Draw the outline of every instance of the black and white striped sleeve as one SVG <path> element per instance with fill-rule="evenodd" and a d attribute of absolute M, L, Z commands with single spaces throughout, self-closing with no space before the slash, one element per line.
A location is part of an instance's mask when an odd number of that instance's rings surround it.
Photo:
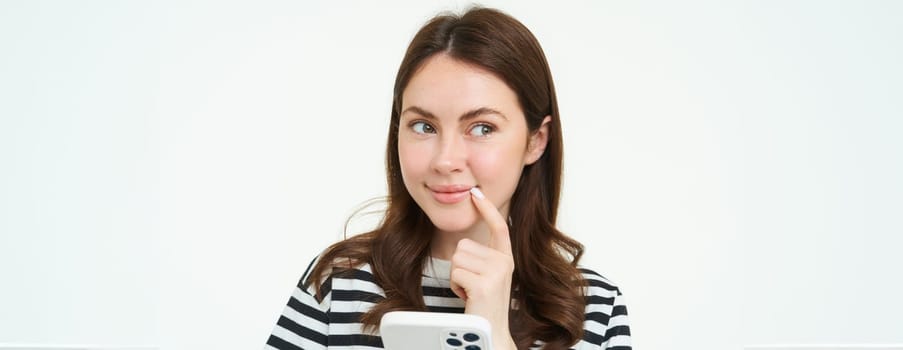
<path fill-rule="evenodd" d="M 611 350 L 628 350 L 632 349 L 631 344 L 631 337 L 626 306 L 623 294 L 618 290 L 617 295 L 614 300 L 611 316 L 605 334 L 606 341 L 604 349 Z"/>
<path fill-rule="evenodd" d="M 315 298 L 316 293 L 314 285 L 308 283 L 310 278 L 309 273 L 318 259 L 314 259 L 308 267 L 292 294 L 278 321 L 266 343 L 265 350 L 326 349 L 328 344 L 329 322 L 327 311 L 330 307 L 331 299 L 331 280 L 327 279 L 321 287 L 323 300 L 319 301 Z"/>
<path fill-rule="evenodd" d="M 576 349 L 631 350 L 631 341 L 627 310 L 624 297 L 619 288 L 609 280 L 595 272 L 587 269 L 580 269 L 588 284 L 586 292 L 586 319 L 584 327 L 584 338 L 577 344 Z"/>

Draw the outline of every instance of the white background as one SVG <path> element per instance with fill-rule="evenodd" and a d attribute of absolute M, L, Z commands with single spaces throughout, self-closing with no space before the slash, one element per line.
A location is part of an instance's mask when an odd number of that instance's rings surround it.
<path fill-rule="evenodd" d="M 383 156 L 394 75 L 407 44 L 419 26 L 439 10 L 465 8 L 468 3 L 411 1 L 388 4 L 364 1 L 304 2 L 299 1 L 237 2 L 0 1 L 0 312 L 0 344 L 154 346 L 164 349 L 260 349 L 306 264 L 323 248 L 340 238 L 345 220 L 362 201 L 384 194 Z M 583 263 L 617 282 L 626 294 L 636 349 L 726 349 L 769 344 L 903 344 L 903 283 L 899 280 L 903 239 L 903 140 L 903 1 L 574 2 L 554 5 L 486 1 L 523 21 L 542 42 L 555 78 L 565 135 L 565 186 L 559 226 L 588 247 Z M 365 220 L 352 223 L 352 231 L 367 226 Z"/>

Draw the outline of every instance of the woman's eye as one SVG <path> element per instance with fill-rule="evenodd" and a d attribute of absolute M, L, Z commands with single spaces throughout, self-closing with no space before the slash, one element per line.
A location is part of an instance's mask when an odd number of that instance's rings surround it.
<path fill-rule="evenodd" d="M 433 133 L 435 132 L 434 128 L 430 125 L 424 122 L 420 121 L 419 121 L 412 124 L 412 129 L 413 129 L 415 133 L 422 134 L 429 133 Z"/>
<path fill-rule="evenodd" d="M 472 136 L 483 137 L 488 136 L 494 131 L 494 127 L 484 124 L 480 124 L 475 126 L 470 130 L 470 135 Z"/>

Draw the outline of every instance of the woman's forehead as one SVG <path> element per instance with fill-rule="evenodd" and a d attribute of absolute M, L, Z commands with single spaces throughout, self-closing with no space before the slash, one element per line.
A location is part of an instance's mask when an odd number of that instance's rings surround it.
<path fill-rule="evenodd" d="M 521 114 L 519 102 L 516 94 L 505 82 L 489 71 L 454 59 L 446 55 L 438 55 L 427 60 L 411 79 L 402 94 L 402 111 L 407 111 L 411 106 L 416 107 L 421 111 L 429 111 L 432 115 L 441 117 L 450 115 L 456 117 L 481 108 L 496 111 L 503 115 Z"/>

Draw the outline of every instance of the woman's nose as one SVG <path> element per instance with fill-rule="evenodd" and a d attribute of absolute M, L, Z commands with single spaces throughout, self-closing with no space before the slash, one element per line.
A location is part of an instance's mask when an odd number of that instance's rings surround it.
<path fill-rule="evenodd" d="M 439 173 L 444 174 L 459 172 L 463 169 L 466 163 L 466 145 L 460 137 L 446 137 L 441 140 L 431 163 L 433 170 Z"/>

